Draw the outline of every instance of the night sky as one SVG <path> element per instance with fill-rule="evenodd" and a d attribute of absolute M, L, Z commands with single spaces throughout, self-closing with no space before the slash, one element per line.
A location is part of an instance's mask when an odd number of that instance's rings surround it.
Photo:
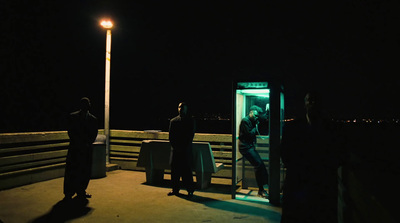
<path fill-rule="evenodd" d="M 276 79 L 283 83 L 286 96 L 286 117 L 297 117 L 302 113 L 304 93 L 311 88 L 320 92 L 326 110 L 336 118 L 400 118 L 399 90 L 400 86 L 399 51 L 400 3 L 396 1 L 289 1 L 178 1 L 29 1 L 5 0 L 0 2 L 1 29 L 0 38 L 1 59 L 0 66 L 0 132 L 15 132 L 49 130 L 65 130 L 67 114 L 76 110 L 80 98 L 86 96 L 90 98 L 93 106 L 92 113 L 98 117 L 103 128 L 104 108 L 105 31 L 98 25 L 102 18 L 111 18 L 114 22 L 111 56 L 111 129 L 160 129 L 160 123 L 176 115 L 178 102 L 184 100 L 191 104 L 195 115 L 231 113 L 231 84 L 234 79 Z"/>

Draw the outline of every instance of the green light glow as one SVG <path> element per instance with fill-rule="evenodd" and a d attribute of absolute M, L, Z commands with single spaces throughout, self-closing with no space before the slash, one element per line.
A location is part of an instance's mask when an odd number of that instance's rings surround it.
<path fill-rule="evenodd" d="M 244 94 L 260 94 L 260 96 L 263 95 L 265 96 L 265 94 L 269 94 L 270 92 L 270 90 L 268 89 L 243 89 L 241 90 L 237 90 L 237 93 Z"/>
<path fill-rule="evenodd" d="M 254 96 L 262 98 L 269 98 L 269 94 L 270 90 L 268 89 L 242 89 L 240 90 L 236 90 L 236 93 L 241 95 L 248 96 Z"/>
<path fill-rule="evenodd" d="M 264 89 L 268 87 L 268 82 L 238 82 L 237 85 L 238 88 L 241 89 Z"/>

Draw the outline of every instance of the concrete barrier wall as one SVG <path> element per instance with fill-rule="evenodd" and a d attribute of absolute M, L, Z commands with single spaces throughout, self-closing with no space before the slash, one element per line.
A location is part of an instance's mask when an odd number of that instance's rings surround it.
<path fill-rule="evenodd" d="M 64 176 L 65 163 L 69 142 L 69 138 L 66 131 L 52 131 L 50 132 L 5 133 L 0 133 L 0 190 L 37 182 L 56 178 Z M 120 130 L 111 130 L 110 163 L 117 164 L 123 169 L 141 171 L 145 170 L 136 166 L 142 140 L 151 139 L 159 139 L 168 140 L 168 132 L 155 132 Z M 210 142 L 216 162 L 221 162 L 225 164 L 225 168 L 216 174 L 217 177 L 231 177 L 231 155 L 232 151 L 231 138 L 231 134 L 195 134 L 194 141 Z M 104 130 L 99 130 L 99 134 L 103 134 Z"/>
<path fill-rule="evenodd" d="M 68 135 L 66 131 L 57 131 L 55 132 L 39 132 L 17 133 L 6 133 L 0 134 L 0 189 L 5 189 L 46 180 L 52 179 L 63 176 L 64 173 L 65 163 L 69 141 Z"/>

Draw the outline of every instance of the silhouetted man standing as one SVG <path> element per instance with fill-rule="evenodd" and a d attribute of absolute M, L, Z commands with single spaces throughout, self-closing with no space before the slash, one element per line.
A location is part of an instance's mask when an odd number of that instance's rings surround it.
<path fill-rule="evenodd" d="M 259 154 L 256 150 L 256 136 L 258 132 L 258 123 L 259 113 L 262 111 L 260 107 L 254 105 L 250 107 L 249 115 L 242 119 L 240 124 L 239 131 L 239 139 L 240 141 L 239 146 L 239 150 L 242 155 L 253 165 L 256 179 L 258 187 L 259 187 L 258 196 L 265 198 L 269 197 L 267 193 L 264 188 L 264 185 L 268 183 L 268 173 L 264 163 L 261 158 Z"/>
<path fill-rule="evenodd" d="M 305 108 L 306 112 L 303 118 L 294 121 L 286 125 L 282 141 L 282 160 L 287 170 L 283 190 L 282 223 L 296 222 L 294 223 L 337 222 L 337 205 L 338 193 L 337 170 L 341 161 L 341 148 L 336 142 L 335 132 L 332 123 L 323 115 L 320 102 L 315 93 L 308 93 L 305 97 Z"/>
<path fill-rule="evenodd" d="M 172 191 L 167 196 L 178 195 L 180 188 L 179 183 L 180 177 L 182 177 L 182 181 L 188 192 L 188 196 L 192 196 L 194 192 L 193 178 L 192 173 L 192 142 L 194 137 L 195 131 L 195 122 L 193 118 L 188 115 L 188 107 L 186 103 L 183 102 L 178 105 L 178 111 L 179 115 L 174 118 L 170 121 L 169 134 L 169 139 L 172 147 L 171 162 L 171 171 Z"/>
<path fill-rule="evenodd" d="M 93 149 L 92 144 L 95 140 L 98 132 L 97 123 L 97 118 L 89 112 L 90 106 L 90 100 L 85 97 L 80 100 L 80 110 L 70 114 L 69 119 L 68 133 L 70 141 L 66 163 L 64 182 L 64 188 L 65 200 L 69 200 L 76 193 L 79 198 L 91 198 L 90 194 L 86 193 L 86 189 L 88 185 L 91 176 L 92 156 L 92 151 Z"/>

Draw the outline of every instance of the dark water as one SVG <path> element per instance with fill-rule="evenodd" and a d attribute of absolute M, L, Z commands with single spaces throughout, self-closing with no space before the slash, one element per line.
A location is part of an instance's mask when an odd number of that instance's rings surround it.
<path fill-rule="evenodd" d="M 197 132 L 202 133 L 212 133 L 227 134 L 231 134 L 231 121 L 229 120 L 198 120 L 197 123 Z"/>

